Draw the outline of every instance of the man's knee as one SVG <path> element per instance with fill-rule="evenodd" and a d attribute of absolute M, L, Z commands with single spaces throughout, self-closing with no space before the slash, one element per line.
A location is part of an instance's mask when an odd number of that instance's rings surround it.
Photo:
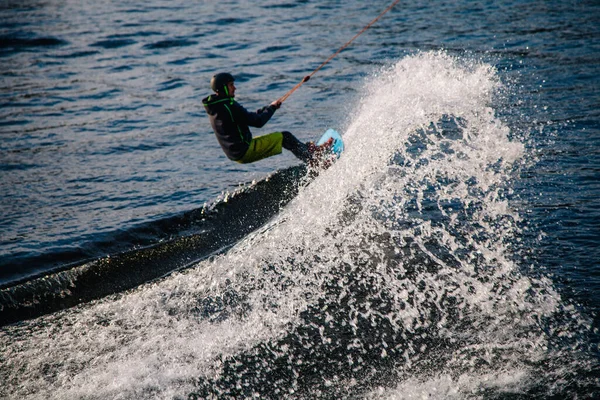
<path fill-rule="evenodd" d="M 282 142 L 283 147 L 289 150 L 292 147 L 296 144 L 297 140 L 293 134 L 291 132 L 287 131 L 283 131 L 281 132 L 283 137 Z"/>

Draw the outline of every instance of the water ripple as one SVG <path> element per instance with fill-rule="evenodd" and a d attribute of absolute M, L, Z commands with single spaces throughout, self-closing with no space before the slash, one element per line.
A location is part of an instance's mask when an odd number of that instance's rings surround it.
<path fill-rule="evenodd" d="M 198 43 L 195 41 L 184 39 L 166 39 L 168 40 L 163 40 L 143 46 L 148 49 L 164 49 L 190 46 L 195 45 Z"/>
<path fill-rule="evenodd" d="M 128 39 L 107 39 L 109 40 L 104 40 L 96 42 L 90 45 L 93 47 L 101 47 L 107 49 L 112 49 L 119 48 L 132 45 L 138 42 L 134 41 L 136 40 Z"/>

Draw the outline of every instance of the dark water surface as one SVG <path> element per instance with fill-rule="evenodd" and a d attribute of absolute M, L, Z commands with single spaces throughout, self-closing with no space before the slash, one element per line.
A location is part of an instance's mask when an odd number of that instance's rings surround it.
<path fill-rule="evenodd" d="M 237 98 L 247 109 L 258 109 L 284 94 L 390 4 L 386 1 L 209 1 L 65 2 L 8 0 L 0 3 L 0 278 L 2 323 L 13 322 L 84 302 L 80 306 L 4 327 L 0 334 L 0 397 L 13 398 L 345 398 L 592 398 L 599 395 L 600 246 L 600 5 L 597 1 L 401 2 L 293 95 L 258 134 L 287 129 L 310 141 L 330 126 L 341 130 L 348 150 L 334 167 L 308 184 L 290 153 L 243 167 L 227 160 L 220 150 L 201 105 L 213 73 L 226 70 L 236 75 Z M 184 266 L 191 268 L 158 281 L 142 284 Z"/>

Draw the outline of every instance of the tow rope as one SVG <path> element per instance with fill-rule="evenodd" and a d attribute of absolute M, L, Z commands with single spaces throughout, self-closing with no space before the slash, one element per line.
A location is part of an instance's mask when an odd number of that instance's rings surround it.
<path fill-rule="evenodd" d="M 382 12 L 351 39 L 347 42 L 334 53 L 312 72 L 306 76 L 297 84 L 283 96 L 277 101 L 283 102 L 294 92 L 307 81 L 324 66 L 329 62 L 348 46 L 359 36 L 363 33 L 382 17 L 385 14 L 395 6 L 400 0 L 396 0 Z"/>

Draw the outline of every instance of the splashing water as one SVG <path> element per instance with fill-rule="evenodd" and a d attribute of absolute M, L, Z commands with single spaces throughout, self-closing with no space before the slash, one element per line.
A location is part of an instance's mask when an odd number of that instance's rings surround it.
<path fill-rule="evenodd" d="M 457 59 L 442 53 L 425 53 L 407 57 L 369 80 L 345 135 L 347 149 L 340 161 L 308 185 L 271 223 L 255 232 L 225 254 L 137 290 L 4 329 L 0 338 L 3 350 L 0 373 L 8 398 L 102 399 L 173 398 L 342 398 L 360 395 L 369 398 L 476 397 L 536 391 L 542 395 L 560 393 L 576 370 L 591 368 L 577 338 L 589 323 L 571 306 L 564 304 L 548 278 L 528 275 L 517 262 L 520 214 L 509 205 L 512 178 L 525 153 L 523 143 L 509 140 L 509 129 L 496 117 L 491 105 L 495 94 L 503 88 L 493 68 L 483 63 Z"/>

